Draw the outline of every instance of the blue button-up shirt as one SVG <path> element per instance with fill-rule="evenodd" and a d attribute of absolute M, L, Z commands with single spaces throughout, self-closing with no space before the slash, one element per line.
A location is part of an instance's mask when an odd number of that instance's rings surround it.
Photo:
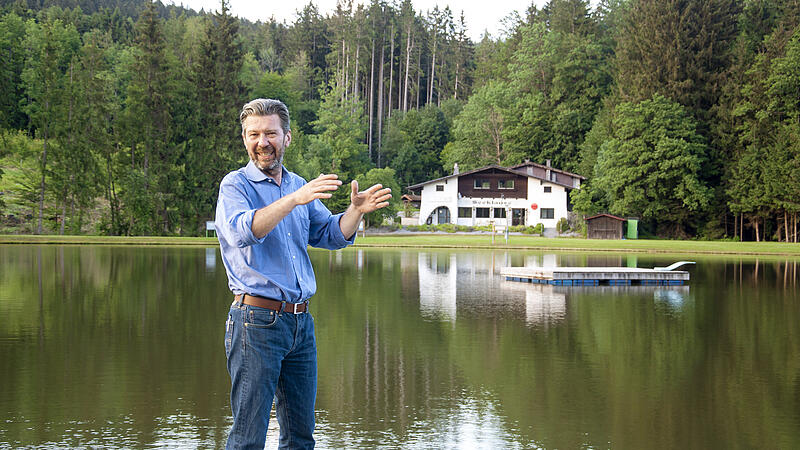
<path fill-rule="evenodd" d="M 307 249 L 307 245 L 333 250 L 342 248 L 354 242 L 355 234 L 348 240 L 342 234 L 339 221 L 342 214 L 334 215 L 318 200 L 296 207 L 265 236 L 259 239 L 254 236 L 251 227 L 255 211 L 297 190 L 307 183 L 303 178 L 283 168 L 281 186 L 255 166 L 251 160 L 247 166 L 229 174 L 221 181 L 216 211 L 215 225 L 223 260 L 229 280 L 229 286 L 234 294 L 248 294 L 292 302 L 307 301 L 316 291 L 316 281 Z"/>

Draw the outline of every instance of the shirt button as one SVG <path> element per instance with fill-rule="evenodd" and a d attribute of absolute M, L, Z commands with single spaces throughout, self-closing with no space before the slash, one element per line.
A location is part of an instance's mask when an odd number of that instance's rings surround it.
<path fill-rule="evenodd" d="M 291 257 L 294 259 L 296 259 L 296 256 L 294 255 Z"/>
<path fill-rule="evenodd" d="M 286 233 L 289 235 L 287 236 L 291 236 L 291 232 Z"/>

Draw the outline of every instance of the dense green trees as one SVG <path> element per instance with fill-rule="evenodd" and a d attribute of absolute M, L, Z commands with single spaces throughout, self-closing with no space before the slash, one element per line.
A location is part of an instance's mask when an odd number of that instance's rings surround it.
<path fill-rule="evenodd" d="M 800 70 L 800 7 L 793 0 L 601 0 L 593 11 L 588 0 L 553 0 L 509 16 L 499 37 L 486 34 L 478 43 L 469 40 L 463 15 L 446 7 L 419 12 L 410 0 L 364 4 L 340 3 L 334 12 L 324 16 L 311 1 L 299 9 L 295 22 L 251 22 L 231 17 L 226 0 L 215 13 L 200 13 L 142 0 L 118 0 L 99 7 L 93 2 L 4 3 L 0 12 L 0 143 L 0 200 L 3 231 L 129 234 L 199 234 L 213 213 L 217 184 L 225 173 L 246 163 L 236 112 L 252 97 L 279 97 L 291 107 L 293 140 L 284 164 L 306 178 L 334 171 L 343 179 L 394 185 L 397 201 L 403 187 L 451 173 L 456 162 L 463 171 L 485 165 L 552 161 L 553 166 L 589 177 L 582 190 L 572 193 L 576 213 L 608 212 L 641 217 L 643 230 L 660 235 L 796 240 L 800 170 L 800 88 L 797 81 Z M 348 192 L 344 189 L 326 203 L 334 211 L 346 207 Z"/>

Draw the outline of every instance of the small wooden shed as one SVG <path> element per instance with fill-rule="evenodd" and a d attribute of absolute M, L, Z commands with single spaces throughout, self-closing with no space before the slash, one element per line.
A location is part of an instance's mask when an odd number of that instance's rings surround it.
<path fill-rule="evenodd" d="M 599 214 L 594 216 L 586 218 L 587 230 L 587 238 L 594 239 L 622 239 L 623 235 L 623 225 L 626 219 L 609 214 Z"/>

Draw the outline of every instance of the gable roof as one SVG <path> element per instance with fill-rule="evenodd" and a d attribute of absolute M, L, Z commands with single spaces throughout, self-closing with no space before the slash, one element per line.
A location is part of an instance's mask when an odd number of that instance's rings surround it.
<path fill-rule="evenodd" d="M 407 187 L 408 190 L 415 191 L 422 188 L 425 185 L 442 181 L 461 176 L 469 175 L 490 170 L 497 170 L 509 173 L 515 175 L 533 178 L 545 181 L 553 184 L 562 186 L 571 189 L 575 187 L 571 184 L 553 180 L 549 180 L 544 177 L 530 173 L 525 169 L 528 167 L 534 167 L 542 169 L 549 170 L 571 177 L 585 180 L 586 178 L 582 176 L 551 167 L 526 161 L 525 163 L 510 167 L 505 167 L 494 164 L 471 170 L 438 178 L 413 185 Z"/>
<path fill-rule="evenodd" d="M 449 179 L 481 172 L 486 171 L 493 169 L 498 170 L 516 175 L 521 175 L 528 176 L 527 174 L 512 170 L 511 169 L 494 164 L 465 172 L 461 172 L 457 174 L 453 174 L 413 185 L 406 187 L 410 190 L 415 190 L 419 189 L 425 185 Z"/>
<path fill-rule="evenodd" d="M 584 220 L 590 220 L 595 219 L 601 217 L 607 217 L 621 221 L 625 221 L 626 219 L 613 215 L 606 213 L 603 213 L 588 217 Z"/>
<path fill-rule="evenodd" d="M 517 170 L 527 167 L 534 167 L 559 173 L 576 178 L 582 180 L 586 180 L 586 178 L 580 175 L 552 167 L 553 166 L 538 164 L 527 160 L 523 163 L 510 167 L 510 169 Z"/>

